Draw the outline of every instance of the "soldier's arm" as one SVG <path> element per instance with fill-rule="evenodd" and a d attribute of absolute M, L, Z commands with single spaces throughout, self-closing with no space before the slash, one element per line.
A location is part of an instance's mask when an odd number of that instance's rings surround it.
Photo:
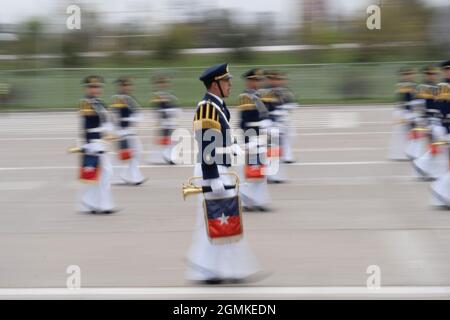
<path fill-rule="evenodd" d="M 118 96 L 114 96 L 113 99 L 111 106 L 112 113 L 111 120 L 122 128 L 124 119 L 128 116 L 127 109 L 127 105 L 126 101 L 122 98 Z"/>
<path fill-rule="evenodd" d="M 214 106 L 208 102 L 198 106 L 194 119 L 194 124 L 195 138 L 197 142 L 199 151 L 198 156 L 198 160 L 201 164 L 203 180 L 219 178 L 219 174 L 216 161 L 215 160 L 216 152 L 215 148 L 219 146 L 219 140 L 222 139 L 221 126 L 218 113 Z"/>
<path fill-rule="evenodd" d="M 107 107 L 102 100 L 98 99 L 96 99 L 93 104 L 94 107 L 96 111 L 99 116 L 101 121 L 99 129 L 102 132 L 108 134 L 112 133 L 114 129 L 113 122 L 112 118 L 108 111 Z"/>
<path fill-rule="evenodd" d="M 241 94 L 238 98 L 238 109 L 240 113 L 240 116 L 241 120 L 240 125 L 241 129 L 243 129 L 248 126 L 251 122 L 255 122 L 259 119 L 254 117 L 257 116 L 258 112 L 256 109 L 256 105 L 254 101 L 247 95 L 245 94 Z"/>
<path fill-rule="evenodd" d="M 151 98 L 150 102 L 151 104 L 156 110 L 158 112 L 161 119 L 166 119 L 167 117 L 167 113 L 166 111 L 168 103 L 168 99 L 161 94 L 156 94 Z"/>
<path fill-rule="evenodd" d="M 132 122 L 139 122 L 143 120 L 143 118 L 142 109 L 140 105 L 133 97 L 129 96 L 127 102 L 132 111 L 133 111 L 131 115 L 128 115 L 128 117 L 126 117 L 126 120 Z"/>
<path fill-rule="evenodd" d="M 300 106 L 298 104 L 297 102 L 297 99 L 294 93 L 288 89 L 285 89 L 283 95 L 283 108 L 287 110 L 294 109 Z"/>

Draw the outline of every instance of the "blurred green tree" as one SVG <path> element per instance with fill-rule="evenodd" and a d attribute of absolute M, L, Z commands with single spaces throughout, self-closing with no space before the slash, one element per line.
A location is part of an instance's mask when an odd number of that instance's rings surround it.
<path fill-rule="evenodd" d="M 174 24 L 168 27 L 166 31 L 156 39 L 155 48 L 155 55 L 157 59 L 168 61 L 173 60 L 178 57 L 179 51 L 180 49 L 191 48 L 195 42 L 194 40 L 196 36 L 195 26 L 188 24 Z"/>
<path fill-rule="evenodd" d="M 42 33 L 43 33 L 44 26 L 41 20 L 35 19 L 30 20 L 26 21 L 19 27 L 19 38 L 17 42 L 17 53 L 22 54 L 36 54 L 42 52 L 41 47 L 43 43 Z"/>

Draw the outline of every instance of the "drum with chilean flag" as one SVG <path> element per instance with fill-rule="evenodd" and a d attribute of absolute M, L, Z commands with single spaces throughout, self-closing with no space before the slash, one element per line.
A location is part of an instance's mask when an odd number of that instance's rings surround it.
<path fill-rule="evenodd" d="M 253 179 L 261 179 L 265 178 L 265 173 L 264 175 L 265 170 L 265 166 L 263 165 L 245 165 L 244 171 L 246 179 L 250 180 Z"/>
<path fill-rule="evenodd" d="M 100 173 L 100 159 L 98 155 L 84 154 L 82 156 L 82 162 L 79 175 L 79 179 L 84 182 L 95 183 L 98 181 Z"/>
<path fill-rule="evenodd" d="M 132 151 L 126 138 L 124 138 L 119 141 L 119 150 L 118 155 L 120 160 L 124 161 L 128 160 L 132 158 Z"/>
<path fill-rule="evenodd" d="M 227 243 L 237 241 L 243 236 L 243 229 L 241 213 L 240 199 L 237 194 L 236 196 L 227 198 L 217 199 L 204 199 L 204 205 L 207 233 L 210 241 L 214 243 Z"/>

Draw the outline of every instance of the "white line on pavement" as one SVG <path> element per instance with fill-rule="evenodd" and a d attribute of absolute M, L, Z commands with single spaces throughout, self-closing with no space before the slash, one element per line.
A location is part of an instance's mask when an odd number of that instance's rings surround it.
<path fill-rule="evenodd" d="M 37 189 L 47 184 L 45 181 L 11 181 L 7 182 L 0 182 L 0 191 L 16 191 L 33 190 Z"/>
<path fill-rule="evenodd" d="M 404 165 L 404 162 L 380 161 L 348 161 L 344 162 L 298 162 L 290 164 L 287 164 L 287 166 L 329 166 L 352 165 L 391 165 L 400 164 Z M 31 166 L 27 167 L 0 167 L 0 171 L 9 171 L 32 170 L 59 170 L 72 169 L 76 169 L 79 167 L 71 166 Z M 184 168 L 195 167 L 191 164 L 182 164 L 180 165 L 171 166 L 165 165 L 141 165 L 140 168 Z M 114 167 L 120 167 L 119 165 Z"/>
<path fill-rule="evenodd" d="M 258 296 L 275 297 L 280 296 L 313 297 L 370 298 L 429 297 L 450 297 L 450 287 L 444 286 L 393 286 L 377 288 L 357 287 L 352 287 L 347 287 L 213 287 L 161 287 L 139 288 L 81 288 L 77 289 L 59 288 L 22 288 L 0 289 L 0 297 L 11 298 L 17 297 L 44 298 L 52 296 L 61 296 L 65 298 L 87 296 L 96 297 L 127 296 L 138 296 L 152 298 L 157 298 L 163 296 L 186 296 L 190 297 L 203 296 L 213 297 L 228 296 L 232 297 L 241 296 Z"/>
<path fill-rule="evenodd" d="M 376 135 L 391 134 L 391 131 L 378 131 L 370 132 L 362 131 L 364 132 L 358 131 L 353 132 L 326 132 L 304 133 L 298 133 L 293 136 L 328 136 L 332 137 L 338 135 L 372 135 L 370 134 Z M 77 140 L 77 136 L 75 135 L 70 137 L 18 137 L 4 138 L 0 138 L 0 141 L 38 141 L 43 140 L 41 141 L 64 140 Z M 138 137 L 142 139 L 153 138 L 156 136 L 154 135 L 143 135 Z"/>

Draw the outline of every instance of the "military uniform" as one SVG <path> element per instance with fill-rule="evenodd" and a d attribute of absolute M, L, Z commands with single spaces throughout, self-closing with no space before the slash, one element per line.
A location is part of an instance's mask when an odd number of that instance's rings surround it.
<path fill-rule="evenodd" d="M 438 92 L 436 100 L 436 106 L 440 111 L 442 115 L 442 123 L 446 130 L 445 131 L 446 136 L 445 137 L 446 142 L 450 142 L 450 78 L 446 78 L 444 81 L 438 84 Z M 447 168 L 447 171 L 442 175 L 431 185 L 432 197 L 432 204 L 436 206 L 444 206 L 450 209 L 450 168 Z M 450 60 L 446 61 L 441 65 L 443 70 L 449 72 L 446 70 L 450 69 Z M 449 150 L 448 145 L 447 146 L 447 150 Z"/>
<path fill-rule="evenodd" d="M 139 164 L 142 152 L 142 144 L 133 127 L 143 120 L 143 117 L 138 103 L 133 97 L 127 94 L 118 93 L 112 97 L 112 110 L 114 114 L 116 133 L 119 138 L 118 147 L 118 157 L 122 162 L 126 162 L 126 164 L 117 178 L 118 182 L 122 182 L 133 185 L 139 185 L 144 182 L 144 178 L 139 168 Z M 122 77 L 115 82 L 120 86 L 132 85 L 130 78 Z"/>
<path fill-rule="evenodd" d="M 295 133 L 295 129 L 291 121 L 292 115 L 291 111 L 299 107 L 298 106 L 294 93 L 286 87 L 278 87 L 278 94 L 281 104 L 277 107 L 280 111 L 280 116 L 278 120 L 281 124 L 283 128 L 283 138 L 281 141 L 281 147 L 282 151 L 281 158 L 282 162 L 287 163 L 291 163 L 295 162 L 293 155 L 293 151 L 292 144 L 294 140 Z M 286 80 L 286 75 L 282 74 L 278 76 Z"/>
<path fill-rule="evenodd" d="M 438 92 L 438 88 L 437 84 L 427 79 L 425 81 L 417 86 L 415 92 L 415 99 L 422 99 L 424 107 L 424 117 L 434 117 L 436 114 L 436 99 Z M 425 75 L 435 74 L 439 73 L 437 69 L 433 67 L 426 67 L 422 70 Z"/>
<path fill-rule="evenodd" d="M 157 110 L 159 121 L 159 135 L 156 144 L 160 146 L 159 154 L 166 163 L 173 164 L 175 163 L 174 145 L 171 139 L 171 135 L 176 128 L 176 119 L 181 109 L 177 106 L 178 102 L 176 97 L 168 92 L 159 91 L 154 93 L 154 95 L 151 101 L 152 106 Z"/>
<path fill-rule="evenodd" d="M 206 192 L 198 196 L 198 202 L 197 221 L 193 238 L 193 243 L 188 254 L 188 262 L 187 279 L 195 281 L 204 281 L 208 283 L 215 283 L 227 280 L 242 280 L 256 272 L 257 268 L 255 260 L 248 247 L 242 232 L 237 241 L 218 244 L 213 242 L 207 229 L 204 209 L 203 205 L 208 201 L 216 199 L 224 199 L 236 196 L 236 187 L 232 178 L 226 174 L 230 172 L 232 151 L 234 140 L 231 135 L 230 126 L 230 113 L 222 98 L 207 92 L 196 108 L 194 119 L 194 130 L 199 152 L 193 175 L 201 177 L 201 185 L 205 188 L 209 188 L 214 192 Z M 206 86 L 214 81 L 220 86 L 219 80 L 231 79 L 227 64 L 220 64 L 205 70 L 200 79 Z M 229 216 L 225 217 L 222 215 L 222 222 L 227 226 Z M 218 188 L 219 184 L 223 188 Z M 216 194 L 218 189 L 220 194 Z"/>
<path fill-rule="evenodd" d="M 284 182 L 284 168 L 279 164 L 284 155 L 283 145 L 287 145 L 285 141 L 287 134 L 286 125 L 287 111 L 283 108 L 284 102 L 283 97 L 285 90 L 280 87 L 273 87 L 269 86 L 258 91 L 259 96 L 269 112 L 269 118 L 272 122 L 272 124 L 268 131 L 269 140 L 267 154 L 268 159 L 267 172 L 267 176 L 268 182 L 279 183 Z M 264 75 L 268 78 L 272 78 L 285 77 L 277 71 L 266 71 Z"/>
<path fill-rule="evenodd" d="M 425 131 L 428 137 L 428 149 L 423 155 L 412 161 L 412 163 L 417 177 L 427 180 L 434 180 L 446 172 L 448 165 L 448 146 L 444 143 L 446 134 L 446 130 L 442 125 L 442 115 L 436 102 L 438 91 L 437 84 L 432 82 L 429 78 L 425 82 L 417 86 L 415 97 L 424 107 L 422 117 L 428 131 Z M 426 75 L 434 75 L 438 73 L 437 69 L 433 67 L 425 67 L 422 72 Z"/>
<path fill-rule="evenodd" d="M 427 124 L 426 100 L 421 97 L 418 97 L 418 85 L 413 82 L 402 82 L 398 87 L 399 94 L 404 101 L 401 105 L 405 106 L 405 111 L 400 118 L 400 122 L 405 122 L 408 128 L 408 140 L 406 144 L 405 151 L 406 156 L 411 160 L 414 160 L 420 157 L 426 153 L 429 142 Z M 428 97 L 428 86 L 420 86 L 423 93 L 421 94 Z M 411 73 L 412 69 L 406 69 L 405 73 Z"/>
<path fill-rule="evenodd" d="M 411 129 L 411 124 L 414 119 L 411 103 L 414 99 L 415 92 L 417 84 L 409 81 L 400 81 L 396 86 L 396 91 L 398 103 L 396 108 L 393 113 L 393 119 L 394 123 L 391 138 L 389 150 L 389 159 L 394 160 L 407 160 L 406 150 L 409 140 L 409 133 Z M 400 74 L 403 75 L 412 74 L 414 70 L 407 68 L 400 69 Z"/>
<path fill-rule="evenodd" d="M 6 105 L 10 97 L 11 93 L 11 85 L 8 83 L 1 83 L 0 81 L 0 108 Z"/>
<path fill-rule="evenodd" d="M 79 110 L 81 118 L 83 135 L 85 142 L 81 147 L 82 156 L 82 160 L 80 172 L 80 179 L 87 184 L 82 188 L 79 209 L 84 212 L 99 213 L 112 213 L 114 210 L 114 206 L 111 189 L 112 166 L 109 158 L 107 154 L 107 143 L 104 137 L 113 130 L 105 104 L 99 98 L 87 96 L 79 100 Z M 98 76 L 88 76 L 83 82 L 85 86 L 101 86 L 103 82 L 102 78 Z"/>
<path fill-rule="evenodd" d="M 245 182 L 241 187 L 242 203 L 247 210 L 255 210 L 267 211 L 270 200 L 267 184 L 266 167 L 267 163 L 266 159 L 267 151 L 267 129 L 271 126 L 272 122 L 269 118 L 269 113 L 266 107 L 257 94 L 257 90 L 248 88 L 238 97 L 238 107 L 240 115 L 240 127 L 243 131 L 245 139 L 245 163 L 242 175 Z M 263 71 L 260 69 L 251 69 L 243 75 L 243 79 L 263 81 Z"/>

